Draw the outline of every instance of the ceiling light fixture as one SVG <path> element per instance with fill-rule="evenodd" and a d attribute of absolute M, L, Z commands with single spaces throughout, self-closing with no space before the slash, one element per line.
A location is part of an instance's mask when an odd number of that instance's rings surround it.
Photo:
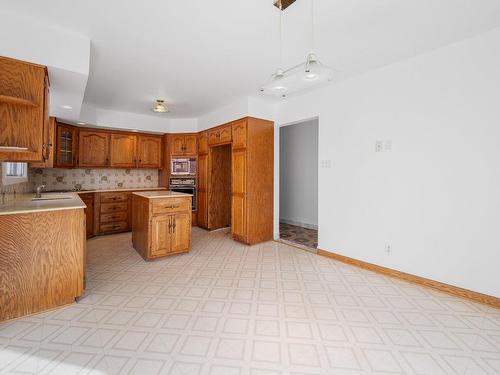
<path fill-rule="evenodd" d="M 164 105 L 164 100 L 160 99 L 157 99 L 154 104 L 153 108 L 151 110 L 156 113 L 165 113 L 169 112 L 169 110 L 165 103 Z"/>
<path fill-rule="evenodd" d="M 285 1 L 275 1 L 275 6 L 277 6 L 280 12 L 279 31 L 280 66 L 267 83 L 260 88 L 263 94 L 285 98 L 290 94 L 309 89 L 330 82 L 334 76 L 334 70 L 331 68 L 322 64 L 319 60 L 314 52 L 310 52 L 307 56 L 306 61 L 290 68 L 286 69 L 282 68 L 283 53 L 282 52 L 282 15 L 285 8 L 283 8 Z M 310 0 L 311 4 L 311 51 L 314 51 L 314 0 Z M 286 2 L 288 7 L 292 2 Z"/>

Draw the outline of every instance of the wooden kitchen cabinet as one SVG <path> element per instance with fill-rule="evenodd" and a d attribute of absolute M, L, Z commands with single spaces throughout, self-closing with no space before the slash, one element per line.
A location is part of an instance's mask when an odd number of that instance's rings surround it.
<path fill-rule="evenodd" d="M 48 117 L 49 83 L 46 67 L 0 56 L 0 161 L 44 162 L 47 157 L 49 115 Z"/>
<path fill-rule="evenodd" d="M 134 213 L 133 220 L 132 236 L 133 246 L 144 259 L 148 260 L 189 251 L 191 244 L 191 223 L 192 219 L 191 206 L 191 196 L 169 196 L 172 192 L 159 192 L 160 197 L 153 194 L 144 193 L 139 195 L 134 193 L 132 200 Z M 153 198 L 149 198 L 152 194 Z"/>
<path fill-rule="evenodd" d="M 44 147 L 44 161 L 38 162 L 30 163 L 30 167 L 35 168 L 52 168 L 55 166 L 56 152 L 56 138 L 57 132 L 56 125 L 56 121 L 54 117 L 50 117 L 47 128 L 47 135 L 46 133 L 47 140 Z"/>
<path fill-rule="evenodd" d="M 208 154 L 209 150 L 208 139 L 208 134 L 207 132 L 203 132 L 199 134 L 198 141 L 198 154 Z"/>
<path fill-rule="evenodd" d="M 172 156 L 196 156 L 198 152 L 197 147 L 198 135 L 194 134 L 189 134 L 177 135 L 170 135 L 170 152 Z"/>
<path fill-rule="evenodd" d="M 89 238 L 93 236 L 94 234 L 94 193 L 79 193 L 79 195 L 83 202 L 85 203 L 86 207 L 84 210 L 86 219 L 86 237 Z"/>
<path fill-rule="evenodd" d="M 137 136 L 124 133 L 112 133 L 110 137 L 110 166 L 117 168 L 137 168 Z"/>
<path fill-rule="evenodd" d="M 90 130 L 79 130 L 79 156 L 78 165 L 81 167 L 109 167 L 109 153 L 110 133 Z"/>
<path fill-rule="evenodd" d="M 226 144 L 231 142 L 232 140 L 232 130 L 231 125 L 226 125 L 209 131 L 208 134 L 208 141 L 209 145 L 213 145 Z"/>
<path fill-rule="evenodd" d="M 209 154 L 200 154 L 198 157 L 198 192 L 197 197 L 198 201 L 197 208 L 197 222 L 198 226 L 208 229 L 208 184 L 209 164 L 208 162 L 209 158 Z"/>
<path fill-rule="evenodd" d="M 78 136 L 78 129 L 74 126 L 56 122 L 55 158 L 54 166 L 62 168 L 72 168 L 77 166 Z"/>
<path fill-rule="evenodd" d="M 137 139 L 137 166 L 140 168 L 150 168 L 159 169 L 161 166 L 161 156 L 162 140 L 160 136 L 150 136 L 140 135 Z"/>
<path fill-rule="evenodd" d="M 272 240 L 273 236 L 274 152 L 274 126 L 272 122 L 249 117 L 232 123 L 233 130 L 232 157 L 232 191 L 231 218 L 232 234 L 234 239 L 249 244 L 253 244 L 265 241 Z"/>
<path fill-rule="evenodd" d="M 239 120 L 234 122 L 232 125 L 232 145 L 233 149 L 246 148 L 247 142 L 247 136 L 246 132 L 247 128 L 247 119 L 242 119 L 244 120 Z"/>

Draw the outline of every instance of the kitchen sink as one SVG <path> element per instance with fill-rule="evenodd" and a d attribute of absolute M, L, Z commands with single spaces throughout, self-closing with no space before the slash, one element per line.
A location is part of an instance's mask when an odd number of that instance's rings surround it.
<path fill-rule="evenodd" d="M 33 199 L 32 197 L 32 201 L 41 201 L 58 200 L 69 199 L 73 198 L 71 196 L 63 195 L 46 195 L 39 198 L 34 197 Z"/>

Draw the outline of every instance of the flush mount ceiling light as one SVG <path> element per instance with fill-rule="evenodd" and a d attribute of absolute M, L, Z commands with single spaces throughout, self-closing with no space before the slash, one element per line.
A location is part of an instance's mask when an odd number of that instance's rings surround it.
<path fill-rule="evenodd" d="M 152 109 L 151 110 L 156 113 L 166 113 L 170 111 L 162 99 L 157 99 L 154 104 Z"/>
<path fill-rule="evenodd" d="M 286 69 L 282 68 L 282 16 L 284 9 L 296 1 L 275 0 L 275 4 L 280 10 L 279 32 L 280 65 L 267 83 L 260 88 L 263 94 L 285 98 L 290 94 L 302 91 L 330 82 L 334 77 L 334 69 L 324 65 L 318 60 L 317 56 L 314 52 L 310 52 L 306 57 L 306 61 L 290 68 Z M 311 51 L 314 51 L 314 13 L 313 0 L 311 0 Z"/>

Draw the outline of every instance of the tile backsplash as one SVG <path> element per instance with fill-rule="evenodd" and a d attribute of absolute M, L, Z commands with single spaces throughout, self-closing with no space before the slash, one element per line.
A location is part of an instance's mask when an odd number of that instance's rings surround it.
<path fill-rule="evenodd" d="M 80 189 L 91 190 L 125 188 L 153 188 L 158 187 L 159 179 L 159 172 L 155 169 L 30 169 L 29 174 L 29 179 L 32 189 L 37 185 L 46 185 L 45 191 L 58 190 L 63 190 Z"/>

